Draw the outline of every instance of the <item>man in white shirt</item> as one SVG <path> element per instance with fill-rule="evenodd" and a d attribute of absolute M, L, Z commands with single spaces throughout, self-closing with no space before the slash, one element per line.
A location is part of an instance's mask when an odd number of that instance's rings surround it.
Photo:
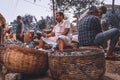
<path fill-rule="evenodd" d="M 71 42 L 70 33 L 70 22 L 66 20 L 64 20 L 64 14 L 61 12 L 57 12 L 56 15 L 56 19 L 57 23 L 55 27 L 53 28 L 52 32 L 48 34 L 44 34 L 44 37 L 41 38 L 39 42 L 39 48 L 43 48 L 44 44 L 45 43 L 55 45 L 53 44 L 57 45 L 58 44 L 59 51 L 60 49 L 62 51 L 66 45 L 70 43 Z"/>

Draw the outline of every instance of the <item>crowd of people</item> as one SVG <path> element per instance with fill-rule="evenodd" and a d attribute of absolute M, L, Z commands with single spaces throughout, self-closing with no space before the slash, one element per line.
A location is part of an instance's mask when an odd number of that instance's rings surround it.
<path fill-rule="evenodd" d="M 102 6 L 98 8 L 95 6 L 91 6 L 79 20 L 78 25 L 78 35 L 79 47 L 84 46 L 96 46 L 96 47 L 104 49 L 104 50 L 107 49 L 107 54 L 106 59 L 109 59 L 118 58 L 119 56 L 113 53 L 113 51 L 115 47 L 118 42 L 119 38 L 119 30 L 117 28 L 113 28 L 106 30 L 102 27 L 101 22 L 102 15 L 106 13 L 107 9 L 105 6 Z M 62 12 L 57 12 L 56 15 L 55 20 L 56 18 L 57 23 L 54 27 L 52 31 L 49 33 L 48 34 L 44 33 L 40 34 L 42 35 L 42 37 L 40 36 L 39 40 L 39 44 L 35 47 L 38 49 L 43 49 L 45 44 L 51 45 L 52 46 L 52 50 L 55 50 L 58 46 L 58 50 L 63 51 L 67 45 L 71 44 L 72 36 L 71 30 L 70 23 L 69 21 L 64 19 L 64 13 Z M 21 16 L 17 16 L 16 22 L 17 20 L 16 33 L 16 39 L 22 42 L 27 42 L 25 41 L 24 40 L 24 24 Z M 3 28 L 5 26 L 6 22 L 4 17 L 0 14 L 0 28 Z M 35 31 L 30 31 L 26 36 L 30 37 L 29 38 L 29 42 L 33 40 L 34 32 Z M 2 36 L 2 30 L 1 32 L 0 39 Z"/>

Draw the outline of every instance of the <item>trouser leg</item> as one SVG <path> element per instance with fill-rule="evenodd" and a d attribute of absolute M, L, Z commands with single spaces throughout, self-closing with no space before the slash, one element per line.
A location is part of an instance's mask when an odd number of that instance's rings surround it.
<path fill-rule="evenodd" d="M 110 46 L 114 47 L 116 44 L 119 38 L 119 30 L 117 28 L 113 28 L 113 29 L 108 30 L 100 33 L 96 35 L 95 40 L 94 41 L 95 45 L 103 45 L 103 43 L 104 43 L 109 40 L 110 40 Z"/>

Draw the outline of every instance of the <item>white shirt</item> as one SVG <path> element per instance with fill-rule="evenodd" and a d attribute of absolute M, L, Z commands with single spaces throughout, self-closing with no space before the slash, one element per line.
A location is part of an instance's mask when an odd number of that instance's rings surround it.
<path fill-rule="evenodd" d="M 65 40 L 63 41 L 67 44 L 71 43 L 71 38 L 69 37 L 70 31 L 67 35 L 66 37 L 66 35 L 62 35 L 62 34 L 65 29 L 66 28 L 70 28 L 70 22 L 66 20 L 61 21 L 63 22 L 57 23 L 57 25 L 53 28 L 52 32 L 56 33 L 55 34 L 55 36 L 47 38 L 42 37 L 43 41 L 48 44 L 56 44 L 58 39 L 61 38 L 59 39 Z"/>
<path fill-rule="evenodd" d="M 55 36 L 59 36 L 62 35 L 62 34 L 65 29 L 66 28 L 70 28 L 70 22 L 66 20 L 61 21 L 63 22 L 57 23 L 57 25 L 53 28 L 52 32 L 56 33 L 55 34 Z"/>

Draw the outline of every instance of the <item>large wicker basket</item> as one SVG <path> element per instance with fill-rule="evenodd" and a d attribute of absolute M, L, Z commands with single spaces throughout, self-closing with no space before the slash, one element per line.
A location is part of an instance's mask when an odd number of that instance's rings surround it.
<path fill-rule="evenodd" d="M 3 58 L 3 54 L 6 48 L 5 47 L 1 47 L 0 45 L 0 64 L 2 62 Z"/>
<path fill-rule="evenodd" d="M 21 73 L 26 74 L 43 74 L 47 72 L 48 68 L 48 54 L 45 52 L 44 52 L 37 50 L 32 49 L 24 47 L 16 46 L 12 45 L 8 45 L 10 46 L 7 46 L 4 52 L 1 56 L 2 60 L 1 60 L 3 65 L 10 71 L 13 72 Z"/>
<path fill-rule="evenodd" d="M 49 64 L 49 68 L 52 76 L 54 80 L 102 80 L 103 74 L 104 76 L 105 68 L 105 59 L 103 51 L 96 48 L 89 48 L 91 49 L 87 48 L 81 48 L 78 50 L 74 51 L 70 50 L 72 51 L 55 52 L 48 55 Z"/>

